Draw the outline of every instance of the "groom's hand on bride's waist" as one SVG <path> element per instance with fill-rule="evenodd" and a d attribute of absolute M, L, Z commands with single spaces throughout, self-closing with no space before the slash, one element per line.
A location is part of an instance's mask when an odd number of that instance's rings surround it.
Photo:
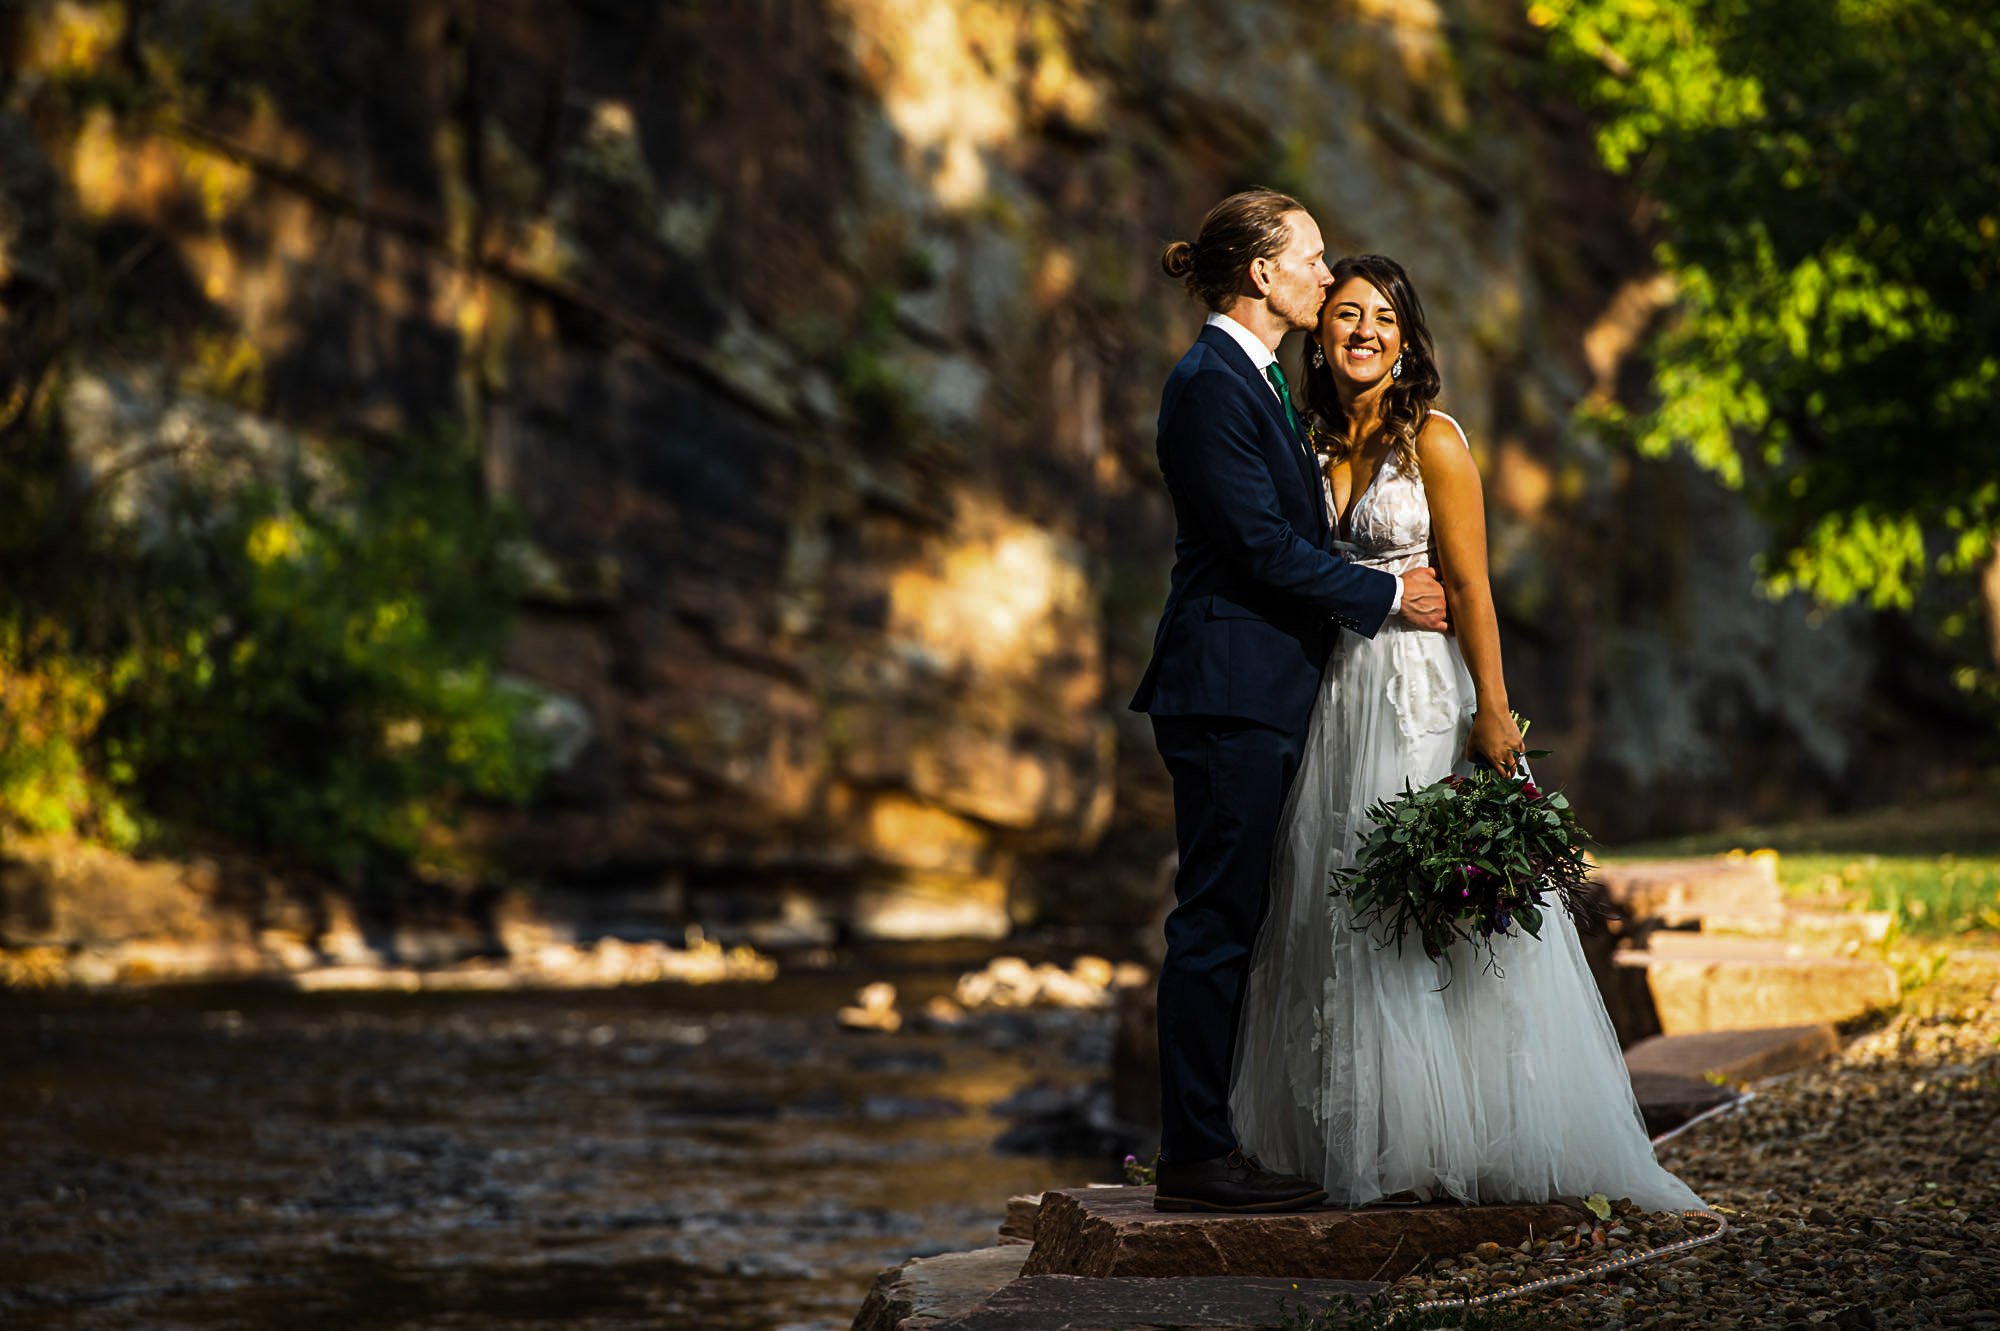
<path fill-rule="evenodd" d="M 1419 567 L 1401 575 L 1402 593 L 1399 615 L 1405 623 L 1414 628 L 1440 632 L 1450 631 L 1444 589 L 1435 571 L 1428 567 Z"/>

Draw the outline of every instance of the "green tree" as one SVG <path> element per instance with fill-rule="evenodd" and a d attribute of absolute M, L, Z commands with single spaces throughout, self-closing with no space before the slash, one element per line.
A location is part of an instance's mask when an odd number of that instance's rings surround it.
<path fill-rule="evenodd" d="M 1962 683 L 2000 675 L 2000 397 L 2000 29 L 1986 0 L 1533 0 L 1527 10 L 1598 123 L 1598 149 L 1607 166 L 1632 176 L 1658 206 L 1659 257 L 1679 296 L 1653 345 L 1655 398 L 1643 413 L 1601 412 L 1649 455 L 1680 447 L 1732 486 L 1743 488 L 1772 526 L 1774 543 L 1764 571 L 1775 590 L 1802 589 L 1824 602 L 1912 608 L 1925 588 L 1935 623 L 1986 668 L 1961 670 Z M 1975 645 L 1984 602 L 1985 642 Z"/>

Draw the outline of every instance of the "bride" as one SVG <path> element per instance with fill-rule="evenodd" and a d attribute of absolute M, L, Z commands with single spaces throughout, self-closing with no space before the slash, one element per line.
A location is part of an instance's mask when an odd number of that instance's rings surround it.
<path fill-rule="evenodd" d="M 1458 423 L 1431 406 L 1442 385 L 1417 294 L 1400 265 L 1380 255 L 1339 260 L 1307 361 L 1305 414 L 1328 455 L 1326 498 L 1337 535 L 1357 547 L 1352 558 L 1397 575 L 1438 558 L 1457 638 L 1386 625 L 1373 640 L 1346 634 L 1324 677 L 1299 775 L 1290 792 L 1275 854 L 1269 911 L 1257 940 L 1243 1003 L 1229 1111 L 1243 1148 L 1271 1167 L 1322 1181 L 1333 1205 L 1359 1206 L 1383 1200 L 1537 1201 L 1602 1192 L 1656 1210 L 1702 1207 L 1694 1193 L 1655 1162 L 1616 1038 L 1566 912 L 1550 910 L 1540 937 L 1496 937 L 1493 971 L 1456 943 L 1449 970 L 1416 947 L 1386 947 L 1351 923 L 1344 901 L 1328 894 L 1332 872 L 1349 864 L 1368 828 L 1364 811 L 1375 801 L 1465 770 L 1470 756 L 1512 772 L 1523 744 L 1509 710 L 1487 569 L 1480 478 Z"/>

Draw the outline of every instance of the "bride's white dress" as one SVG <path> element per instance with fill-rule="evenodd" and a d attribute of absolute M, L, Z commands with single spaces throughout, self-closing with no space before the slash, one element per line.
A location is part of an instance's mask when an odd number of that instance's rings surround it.
<path fill-rule="evenodd" d="M 1244 1002 L 1230 1101 L 1231 1121 L 1241 1144 L 1266 1166 L 1321 1180 L 1334 1204 L 1356 1206 L 1401 1193 L 1469 1202 L 1536 1201 L 1601 1193 L 1659 1211 L 1701 1207 L 1696 1194 L 1656 1163 L 1614 1032 L 1567 914 L 1547 913 L 1541 938 L 1496 938 L 1499 972 L 1488 973 L 1467 944 L 1454 945 L 1449 976 L 1411 936 L 1400 951 L 1353 927 L 1344 901 L 1328 893 L 1332 872 L 1349 864 L 1368 828 L 1365 811 L 1374 801 L 1461 771 L 1476 698 L 1455 639 L 1389 622 L 1372 640 L 1346 634 L 1325 676 L 1300 770 L 1281 821 L 1268 914 L 1256 944 Z M 1399 574 L 1428 560 L 1429 512 L 1421 477 L 1402 468 L 1392 453 L 1348 515 L 1346 534 L 1363 562 Z"/>

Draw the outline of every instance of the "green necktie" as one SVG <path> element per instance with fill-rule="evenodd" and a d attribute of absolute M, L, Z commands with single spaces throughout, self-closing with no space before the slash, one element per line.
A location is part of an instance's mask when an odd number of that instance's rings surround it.
<path fill-rule="evenodd" d="M 1288 389 L 1288 385 L 1282 370 L 1277 362 L 1273 361 L 1266 368 L 1266 374 L 1275 389 L 1283 407 L 1286 418 L 1296 438 L 1299 430 L 1298 421 Z"/>

